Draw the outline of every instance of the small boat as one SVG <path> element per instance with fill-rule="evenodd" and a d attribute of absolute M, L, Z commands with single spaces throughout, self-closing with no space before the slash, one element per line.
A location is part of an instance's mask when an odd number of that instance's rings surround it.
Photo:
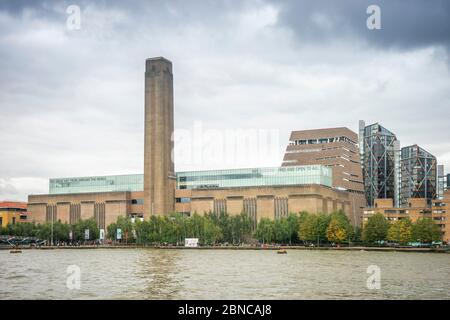
<path fill-rule="evenodd" d="M 22 250 L 18 249 L 11 249 L 10 252 L 11 254 L 22 253 Z"/>
<path fill-rule="evenodd" d="M 277 254 L 287 254 L 287 251 L 284 249 L 279 249 L 277 252 Z"/>

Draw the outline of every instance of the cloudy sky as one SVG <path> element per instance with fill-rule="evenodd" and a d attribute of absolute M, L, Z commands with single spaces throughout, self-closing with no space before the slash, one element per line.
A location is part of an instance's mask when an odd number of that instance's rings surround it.
<path fill-rule="evenodd" d="M 0 199 L 26 200 L 28 194 L 48 193 L 48 178 L 55 177 L 139 173 L 143 172 L 143 150 L 144 62 L 147 57 L 164 56 L 174 63 L 175 125 L 179 137 L 190 137 L 175 148 L 177 171 L 205 168 L 266 166 L 279 166 L 291 130 L 344 126 L 357 131 L 359 119 L 364 119 L 368 123 L 379 122 L 397 135 L 403 146 L 416 143 L 436 155 L 439 161 L 450 169 L 450 2 L 445 0 L 425 1 L 367 1 L 359 0 L 337 1 L 278 1 L 272 0 L 218 1 L 36 1 L 0 0 L 0 159 Z M 225 138 L 229 132 L 257 134 L 257 141 L 249 140 L 245 155 L 224 156 L 216 149 L 211 152 L 210 144 L 225 149 L 240 142 Z M 368 30 L 366 7 L 376 3 L 381 9 L 381 30 Z M 67 28 L 67 7 L 76 4 L 80 9 L 80 29 Z M 267 141 L 272 147 L 261 151 Z"/>

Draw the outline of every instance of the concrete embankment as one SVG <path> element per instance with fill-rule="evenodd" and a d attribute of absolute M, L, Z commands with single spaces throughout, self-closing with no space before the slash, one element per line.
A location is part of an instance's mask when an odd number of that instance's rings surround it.
<path fill-rule="evenodd" d="M 320 250 L 355 251 L 370 251 L 393 252 L 423 252 L 446 253 L 450 253 L 450 248 L 423 248 L 393 247 L 316 247 L 294 246 L 263 246 L 265 247 L 257 246 L 207 246 L 193 247 L 171 246 L 153 246 L 131 245 L 101 245 L 97 246 L 91 245 L 85 245 L 81 246 L 45 246 L 37 247 L 31 246 L 18 247 L 23 250 L 65 250 L 88 249 L 150 249 L 173 250 L 278 250 L 282 248 L 286 250 Z M 6 246 L 1 246 L 0 250 L 10 250 L 14 248 Z"/>

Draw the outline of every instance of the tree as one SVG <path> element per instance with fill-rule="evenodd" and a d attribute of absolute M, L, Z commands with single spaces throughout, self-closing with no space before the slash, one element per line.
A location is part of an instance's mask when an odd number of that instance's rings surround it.
<path fill-rule="evenodd" d="M 36 234 L 37 230 L 37 226 L 33 223 L 27 222 L 21 222 L 23 223 L 8 224 L 4 229 L 3 227 L 0 234 L 15 236 L 32 237 Z"/>
<path fill-rule="evenodd" d="M 237 223 L 238 229 L 238 242 L 240 243 L 251 240 L 252 235 L 253 223 L 251 219 L 246 213 L 242 212 L 240 215 L 236 216 Z"/>
<path fill-rule="evenodd" d="M 223 242 L 232 243 L 233 241 L 234 235 L 232 229 L 233 228 L 231 220 L 229 215 L 225 212 L 220 212 L 219 214 L 213 213 L 210 212 L 209 215 L 212 221 L 221 229 L 222 233 L 222 240 Z"/>
<path fill-rule="evenodd" d="M 122 239 L 127 242 L 134 242 L 136 239 L 136 232 L 135 227 L 142 221 L 137 221 L 133 224 L 130 218 L 123 216 L 118 216 L 117 221 L 107 226 L 106 230 L 107 234 L 107 238 L 111 240 L 116 240 L 117 234 L 117 229 L 121 229 Z"/>
<path fill-rule="evenodd" d="M 273 241 L 274 236 L 273 227 L 273 221 L 267 218 L 262 218 L 258 224 L 255 234 L 256 238 L 261 242 L 264 244 L 265 243 L 269 243 Z"/>
<path fill-rule="evenodd" d="M 194 213 L 194 215 L 189 219 L 190 223 L 190 225 L 191 237 L 196 238 L 202 238 L 203 226 L 203 220 L 201 216 L 196 213 Z"/>
<path fill-rule="evenodd" d="M 80 220 L 72 226 L 73 236 L 74 239 L 79 241 L 90 240 L 95 240 L 99 238 L 99 229 L 96 220 L 91 218 L 92 219 Z M 85 230 L 88 229 L 89 231 L 89 239 L 85 239 Z"/>
<path fill-rule="evenodd" d="M 111 240 L 116 240 L 116 237 L 117 223 L 111 223 L 111 224 L 107 226 L 107 238 Z"/>
<path fill-rule="evenodd" d="M 298 238 L 304 241 L 314 240 L 315 235 L 314 226 L 316 222 L 317 217 L 315 215 L 311 215 L 307 213 L 302 213 L 300 219 L 298 235 Z"/>
<path fill-rule="evenodd" d="M 354 237 L 355 231 L 349 219 L 345 213 L 341 210 L 332 213 L 330 217 L 330 223 L 332 219 L 333 220 L 337 220 L 339 223 L 344 229 L 346 233 L 346 239 Z"/>
<path fill-rule="evenodd" d="M 212 220 L 205 218 L 204 229 L 202 243 L 203 243 L 207 245 L 213 245 L 222 238 L 222 231 L 219 226 L 215 224 Z"/>
<path fill-rule="evenodd" d="M 398 220 L 391 224 L 388 230 L 387 239 L 391 241 L 401 243 L 399 244 L 405 245 L 410 242 L 412 241 L 412 224 L 410 219 L 408 218 L 403 218 L 405 219 Z"/>
<path fill-rule="evenodd" d="M 442 237 L 441 231 L 438 225 L 434 223 L 433 219 L 427 218 L 419 218 L 416 222 L 412 227 L 412 236 L 413 240 L 424 243 L 430 243 L 434 241 L 441 241 Z"/>
<path fill-rule="evenodd" d="M 66 223 L 62 223 L 61 221 L 58 221 L 53 224 L 53 238 L 55 242 L 65 241 L 69 241 L 69 235 L 71 227 L 70 225 Z"/>
<path fill-rule="evenodd" d="M 279 243 L 284 243 L 288 242 L 290 238 L 290 234 L 289 225 L 287 219 L 283 217 L 274 221 L 273 226 L 273 236 L 275 241 Z"/>
<path fill-rule="evenodd" d="M 229 243 L 238 244 L 251 240 L 253 229 L 253 222 L 249 216 L 243 212 L 240 214 L 231 216 L 225 212 L 222 212 L 218 214 L 210 212 L 203 217 L 222 230 L 221 231 L 221 236 L 220 237 L 221 241 Z"/>
<path fill-rule="evenodd" d="M 117 217 L 116 228 L 120 228 L 122 233 L 122 238 L 126 241 L 124 242 L 134 241 L 135 237 L 134 236 L 134 228 L 130 218 L 128 217 L 122 216 Z"/>
<path fill-rule="evenodd" d="M 297 240 L 298 239 L 297 234 L 298 236 L 299 224 L 300 220 L 298 215 L 294 213 L 290 213 L 287 218 L 287 222 L 288 226 L 287 225 L 289 236 L 289 244 L 292 244 L 292 242 Z"/>
<path fill-rule="evenodd" d="M 390 225 L 388 231 L 387 236 L 387 240 L 394 242 L 399 242 L 400 225 L 400 221 L 396 221 Z"/>
<path fill-rule="evenodd" d="M 299 239 L 306 241 L 325 241 L 327 238 L 326 232 L 330 219 L 330 215 L 322 214 L 304 214 L 299 225 Z"/>
<path fill-rule="evenodd" d="M 327 228 L 326 232 L 328 241 L 333 242 L 335 242 L 339 244 L 344 241 L 347 237 L 347 232 L 345 224 L 341 221 L 335 218 L 333 218 Z"/>
<path fill-rule="evenodd" d="M 303 211 L 299 213 L 298 220 L 299 225 L 303 223 L 309 215 L 310 214 L 306 211 Z"/>
<path fill-rule="evenodd" d="M 45 240 L 50 241 L 51 239 L 51 223 L 47 223 L 49 222 L 46 223 L 37 225 L 36 237 L 41 240 Z"/>
<path fill-rule="evenodd" d="M 370 217 L 369 217 L 366 223 L 363 228 L 362 235 L 363 240 L 368 242 L 372 242 L 383 241 L 387 239 L 388 230 L 390 226 L 389 221 L 385 218 L 383 214 L 377 213 Z"/>
<path fill-rule="evenodd" d="M 362 237 L 362 228 L 358 226 L 357 226 L 353 228 L 355 229 L 354 230 L 353 241 L 361 241 Z"/>

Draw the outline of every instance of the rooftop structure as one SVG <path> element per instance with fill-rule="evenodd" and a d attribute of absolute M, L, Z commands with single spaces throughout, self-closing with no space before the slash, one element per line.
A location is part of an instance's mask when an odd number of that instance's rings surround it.
<path fill-rule="evenodd" d="M 103 176 L 81 177 L 60 178 L 50 179 L 49 182 L 49 194 L 71 194 L 86 193 L 109 192 L 134 191 L 143 191 L 144 181 L 144 174 L 133 174 L 131 175 L 121 175 Z"/>
<path fill-rule="evenodd" d="M 302 185 L 319 184 L 325 186 L 331 187 L 332 172 L 329 167 L 318 165 L 310 166 L 281 167 L 265 168 L 231 169 L 220 170 L 190 171 L 176 173 L 176 177 L 177 189 L 231 188 L 236 187 L 268 186 L 287 185 Z M 69 194 L 88 193 L 111 192 L 136 192 L 144 190 L 144 175 L 140 174 L 132 175 L 103 176 L 91 177 L 79 177 L 50 179 L 49 194 Z"/>
<path fill-rule="evenodd" d="M 275 167 L 269 168 L 259 168 L 237 169 L 200 171 L 180 172 L 176 174 L 177 178 L 177 189 L 194 189 L 217 188 L 254 187 L 255 186 L 304 185 L 316 184 L 332 187 L 332 172 L 330 168 L 320 165 L 311 165 L 309 166 Z"/>
<path fill-rule="evenodd" d="M 358 150 L 358 135 L 350 129 L 343 127 L 333 128 L 295 131 L 291 133 L 289 144 L 286 149 L 283 161 L 282 166 L 315 165 L 324 165 L 332 169 L 333 178 L 332 181 L 332 186 L 339 189 L 362 193 L 364 192 L 364 188 Z"/>

